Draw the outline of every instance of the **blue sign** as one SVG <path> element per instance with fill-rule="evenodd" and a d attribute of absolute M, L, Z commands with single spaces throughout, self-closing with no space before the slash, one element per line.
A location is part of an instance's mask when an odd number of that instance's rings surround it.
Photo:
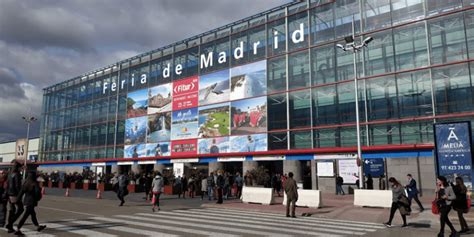
<path fill-rule="evenodd" d="M 364 164 L 363 169 L 364 167 L 364 172 L 365 176 L 368 176 L 368 174 L 371 174 L 372 177 L 379 177 L 385 174 L 385 169 L 384 160 L 380 158 L 381 159 L 364 159 Z"/>
<path fill-rule="evenodd" d="M 454 178 L 459 176 L 462 177 L 467 186 L 472 187 L 472 175 L 473 177 L 472 164 L 471 135 L 470 122 L 456 122 L 452 123 L 434 124 L 435 136 L 435 143 L 437 162 L 437 166 L 438 174 L 444 176 L 449 180 L 454 181 Z"/>

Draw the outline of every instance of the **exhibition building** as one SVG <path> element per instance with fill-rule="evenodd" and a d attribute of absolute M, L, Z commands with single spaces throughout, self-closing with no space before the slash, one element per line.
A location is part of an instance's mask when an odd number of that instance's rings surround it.
<path fill-rule="evenodd" d="M 310 0 L 292 2 L 204 33 L 69 79 L 44 89 L 38 161 L 42 170 L 72 172 L 86 169 L 105 173 L 124 172 L 148 172 L 155 170 L 177 176 L 220 170 L 243 174 L 258 169 L 273 174 L 295 173 L 296 179 L 307 189 L 334 190 L 336 174 L 342 176 L 347 185 L 355 184 L 358 179 L 358 164 L 373 176 L 395 176 L 403 179 L 408 172 L 418 179 L 422 190 L 434 190 L 435 166 L 435 148 L 434 123 L 474 120 L 474 61 L 474 0 Z M 357 161 L 357 132 L 354 78 L 358 81 L 358 104 L 363 164 Z M 374 39 L 355 54 L 340 46 L 349 43 L 354 26 L 356 44 L 370 37 Z"/>

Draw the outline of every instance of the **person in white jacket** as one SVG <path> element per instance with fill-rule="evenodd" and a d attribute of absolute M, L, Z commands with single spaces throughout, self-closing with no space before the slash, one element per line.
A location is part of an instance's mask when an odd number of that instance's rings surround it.
<path fill-rule="evenodd" d="M 155 209 L 161 210 L 160 209 L 159 199 L 161 194 L 162 193 L 164 184 L 163 183 L 163 179 L 161 176 L 160 172 L 158 172 L 154 178 L 152 184 L 152 192 L 153 196 L 152 201 L 153 208 L 152 206 L 152 211 L 155 212 Z"/>

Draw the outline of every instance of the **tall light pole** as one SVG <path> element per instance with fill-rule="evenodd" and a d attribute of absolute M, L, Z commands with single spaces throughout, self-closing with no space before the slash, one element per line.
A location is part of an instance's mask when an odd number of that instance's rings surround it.
<path fill-rule="evenodd" d="M 27 162 L 29 146 L 29 136 L 30 124 L 35 121 L 37 120 L 37 118 L 32 116 L 28 116 L 28 117 L 23 116 L 22 118 L 27 124 L 27 130 L 26 141 L 26 145 L 24 161 L 24 165 L 23 180 L 27 179 L 26 178 L 27 166 Z"/>
<path fill-rule="evenodd" d="M 357 45 L 354 40 L 355 40 L 355 28 L 354 17 L 353 15 L 352 24 L 352 35 L 345 38 L 346 45 L 337 44 L 336 46 L 344 51 L 352 51 L 353 55 L 354 78 L 355 98 L 356 123 L 357 150 L 357 156 L 359 168 L 359 188 L 363 189 L 364 185 L 364 180 L 362 168 L 363 164 L 362 157 L 360 131 L 359 105 L 358 100 L 359 100 L 358 95 L 358 91 L 357 68 L 357 63 L 356 56 L 358 52 L 359 52 L 370 43 L 373 39 L 372 37 L 368 37 L 363 40 L 361 44 Z"/>

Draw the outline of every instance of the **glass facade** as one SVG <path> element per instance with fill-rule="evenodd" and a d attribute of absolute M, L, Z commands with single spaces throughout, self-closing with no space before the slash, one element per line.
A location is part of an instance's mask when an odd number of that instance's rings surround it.
<path fill-rule="evenodd" d="M 474 87 L 472 81 L 474 66 L 474 14 L 470 0 L 313 0 L 302 3 L 292 3 L 191 38 L 117 63 L 104 68 L 44 89 L 40 149 L 40 161 L 54 161 L 154 157 L 181 155 L 186 156 L 239 152 L 280 151 L 302 149 L 316 152 L 321 148 L 355 147 L 356 143 L 354 73 L 359 77 L 359 103 L 362 143 L 367 146 L 389 146 L 405 144 L 433 144 L 433 123 L 439 121 L 474 120 Z M 351 34 L 353 18 L 358 41 L 367 36 L 375 38 L 357 57 L 357 72 L 354 72 L 352 53 L 337 49 L 335 45 L 344 41 L 344 37 Z"/>

